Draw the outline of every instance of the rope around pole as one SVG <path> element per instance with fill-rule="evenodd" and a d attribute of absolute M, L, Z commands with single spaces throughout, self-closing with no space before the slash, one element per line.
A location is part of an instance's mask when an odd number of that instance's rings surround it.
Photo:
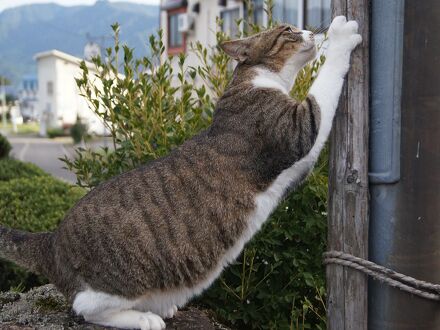
<path fill-rule="evenodd" d="M 396 272 L 383 266 L 381 266 L 370 261 L 339 251 L 330 251 L 324 253 L 324 264 L 336 264 L 352 268 L 362 272 L 370 276 L 375 279 L 387 284 L 391 286 L 410 293 L 424 298 L 440 302 L 440 285 L 418 280 L 409 276 Z"/>

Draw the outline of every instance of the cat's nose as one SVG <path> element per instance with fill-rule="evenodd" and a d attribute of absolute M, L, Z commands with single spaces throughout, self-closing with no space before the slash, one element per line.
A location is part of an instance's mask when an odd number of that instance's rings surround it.
<path fill-rule="evenodd" d="M 314 36 L 313 32 L 306 30 L 302 30 L 302 34 L 305 41 L 310 40 L 310 41 L 314 40 Z"/>

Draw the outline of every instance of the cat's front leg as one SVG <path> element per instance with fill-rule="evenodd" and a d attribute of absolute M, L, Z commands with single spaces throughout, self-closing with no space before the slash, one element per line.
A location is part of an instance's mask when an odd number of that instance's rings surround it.
<path fill-rule="evenodd" d="M 334 115 L 336 110 L 341 93 L 345 76 L 348 72 L 350 61 L 350 54 L 362 40 L 362 36 L 358 34 L 358 24 L 354 21 L 347 21 L 344 16 L 338 16 L 333 20 L 328 32 L 328 40 L 329 44 L 326 54 L 326 60 L 310 90 L 309 94 L 314 97 L 320 109 L 321 117 L 321 121 L 319 133 L 317 139 L 319 145 L 323 146 L 330 132 Z"/>

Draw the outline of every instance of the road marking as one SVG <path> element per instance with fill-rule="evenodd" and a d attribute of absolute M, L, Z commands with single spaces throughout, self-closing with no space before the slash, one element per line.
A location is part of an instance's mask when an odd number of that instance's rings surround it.
<path fill-rule="evenodd" d="M 63 144 L 61 142 L 60 146 L 62 150 L 63 154 L 69 158 L 73 158 L 72 157 L 69 151 L 65 148 Z"/>
<path fill-rule="evenodd" d="M 22 149 L 21 150 L 19 154 L 19 159 L 20 161 L 24 161 L 25 153 L 26 153 L 29 146 L 29 142 L 26 142 Z"/>

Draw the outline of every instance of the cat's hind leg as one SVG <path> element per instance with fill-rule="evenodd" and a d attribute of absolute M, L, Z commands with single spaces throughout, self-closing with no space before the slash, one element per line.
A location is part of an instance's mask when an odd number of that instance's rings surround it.
<path fill-rule="evenodd" d="M 122 329 L 130 329 L 153 330 L 160 330 L 165 329 L 165 324 L 161 317 L 153 313 L 149 312 L 142 312 L 134 310 L 114 310 L 112 311 L 108 311 L 93 315 L 86 315 L 84 319 L 88 322 L 104 326 L 114 327 Z"/>
<path fill-rule="evenodd" d="M 149 311 L 161 316 L 164 319 L 168 319 L 173 318 L 178 310 L 178 306 L 181 307 L 185 305 L 188 300 L 190 296 L 186 291 L 182 290 L 178 290 L 166 292 L 161 292 L 151 293 L 143 298 L 138 300 L 137 304 L 135 305 L 134 309 L 142 311 Z"/>
<path fill-rule="evenodd" d="M 177 305 L 173 302 L 165 301 L 152 301 L 148 299 L 144 299 L 139 302 L 134 308 L 134 309 L 142 311 L 149 311 L 161 316 L 164 319 L 168 319 L 173 318 L 176 313 L 178 309 Z"/>
<path fill-rule="evenodd" d="M 173 306 L 169 308 L 167 312 L 163 315 L 161 315 L 163 318 L 168 319 L 173 318 L 176 313 L 178 310 L 177 306 L 175 305 L 173 305 Z"/>
<path fill-rule="evenodd" d="M 83 316 L 86 321 L 95 324 L 123 329 L 159 330 L 165 329 L 165 324 L 161 317 L 151 312 L 142 312 L 134 309 L 138 302 L 121 297 L 91 290 L 86 290 L 77 294 L 73 303 L 73 310 L 79 315 Z"/>

